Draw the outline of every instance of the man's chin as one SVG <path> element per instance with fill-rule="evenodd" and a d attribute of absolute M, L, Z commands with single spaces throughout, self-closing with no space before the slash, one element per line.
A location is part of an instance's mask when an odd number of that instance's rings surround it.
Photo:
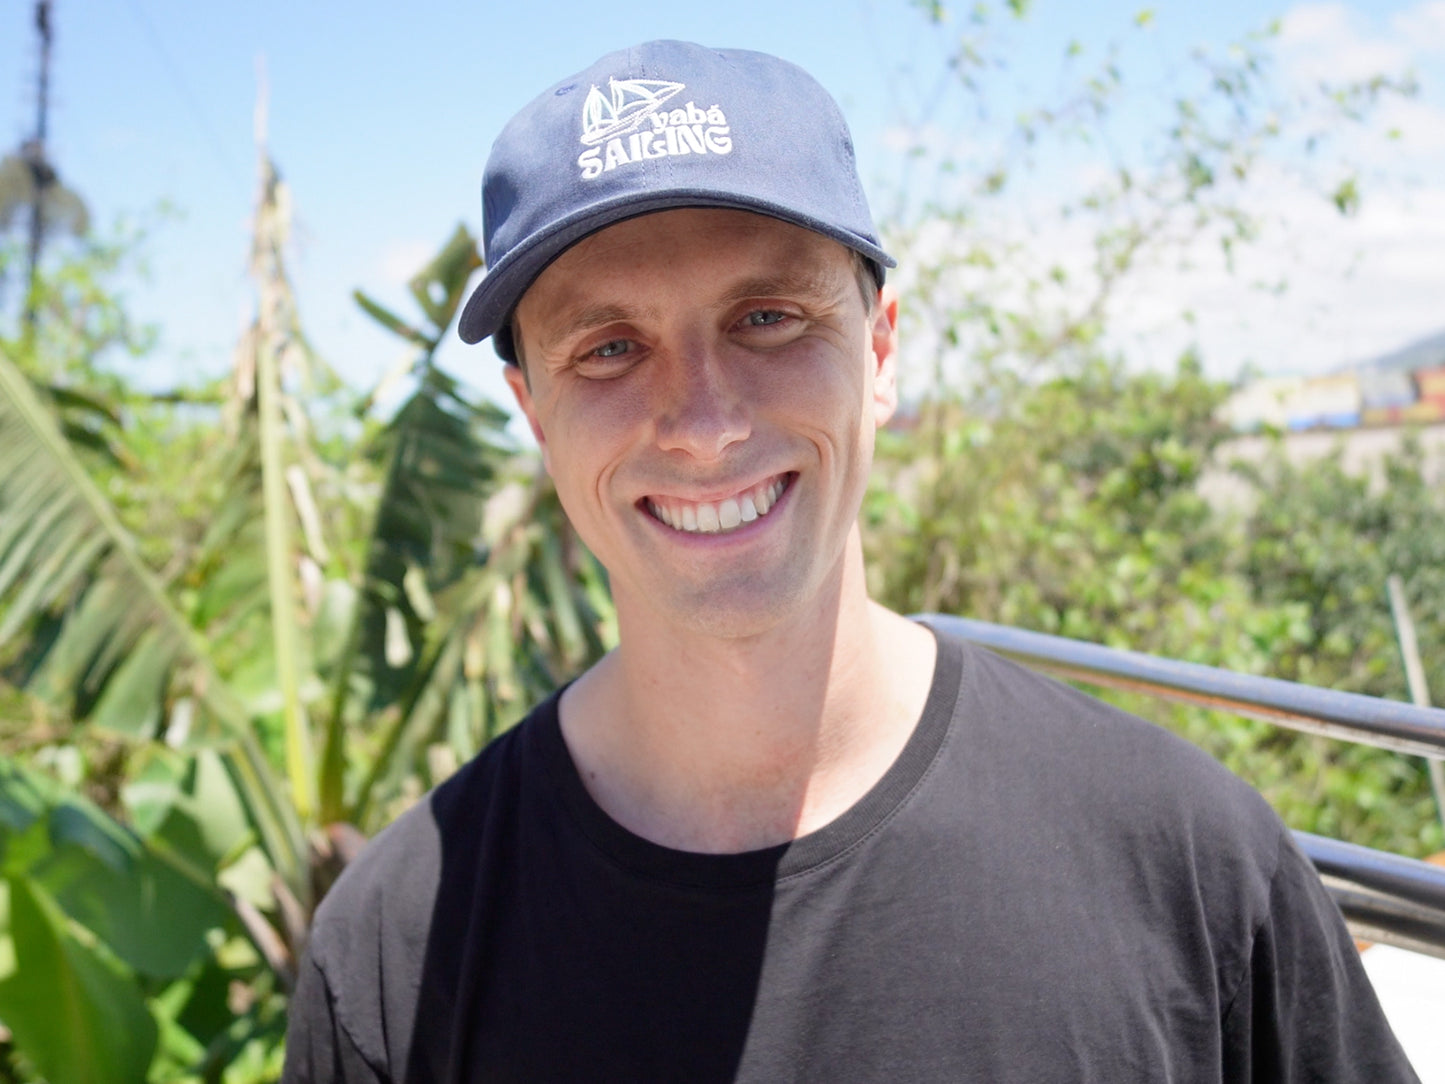
<path fill-rule="evenodd" d="M 638 593 L 630 606 L 626 594 L 613 585 L 624 630 L 636 620 L 685 634 L 725 641 L 745 642 L 796 628 L 800 621 L 814 619 L 829 610 L 828 603 L 836 604 L 837 592 L 828 590 L 804 569 L 774 567 L 767 569 L 738 569 L 725 577 L 716 577 L 705 583 L 684 584 L 674 580 L 665 585 L 653 584 Z"/>

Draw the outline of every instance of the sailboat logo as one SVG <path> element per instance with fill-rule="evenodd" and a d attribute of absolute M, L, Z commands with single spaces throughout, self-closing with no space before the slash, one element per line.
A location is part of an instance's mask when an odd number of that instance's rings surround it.
<path fill-rule="evenodd" d="M 603 94 L 594 83 L 584 103 L 582 115 L 583 129 L 581 141 L 584 145 L 595 145 L 635 130 L 670 99 L 685 88 L 685 84 L 663 80 L 629 79 L 623 80 L 609 79 L 609 94 Z"/>

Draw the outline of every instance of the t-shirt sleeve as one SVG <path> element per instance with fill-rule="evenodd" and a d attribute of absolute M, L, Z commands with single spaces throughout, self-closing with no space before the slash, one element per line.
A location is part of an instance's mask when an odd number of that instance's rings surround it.
<path fill-rule="evenodd" d="M 1330 1081 L 1339 1084 L 1420 1083 L 1388 1024 L 1340 914 L 1310 862 L 1284 832 L 1279 863 L 1272 878 L 1268 914 L 1256 932 L 1247 967 L 1225 1009 L 1223 1024 L 1224 1079 L 1232 1081 L 1279 1082 Z"/>
<path fill-rule="evenodd" d="M 337 1019 L 334 995 L 323 972 L 309 954 L 303 958 L 297 984 L 289 1005 L 286 1054 L 281 1084 L 382 1084 L 390 1079 L 368 1064 Z"/>

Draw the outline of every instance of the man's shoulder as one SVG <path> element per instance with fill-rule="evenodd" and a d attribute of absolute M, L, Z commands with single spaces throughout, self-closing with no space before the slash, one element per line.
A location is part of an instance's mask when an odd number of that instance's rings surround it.
<path fill-rule="evenodd" d="M 1161 726 L 979 647 L 962 644 L 961 692 L 950 757 L 975 797 L 967 805 L 996 847 L 1010 852 L 1007 862 L 1022 863 L 1031 881 L 1073 898 L 1097 915 L 1106 915 L 1126 939 L 1150 938 L 1166 956 L 1194 944 L 1212 945 L 1210 961 L 1221 989 L 1231 989 L 1245 970 L 1256 931 L 1269 919 L 1282 863 L 1293 845 L 1285 826 L 1261 794 L 1203 751 Z"/>
<path fill-rule="evenodd" d="M 1128 838 L 1182 833 L 1215 853 L 1249 851 L 1266 867 L 1272 867 L 1285 829 L 1263 796 L 1204 751 L 1160 725 L 983 648 L 955 640 L 963 656 L 960 725 L 973 743 L 973 751 L 1014 786 L 1023 786 L 1063 824 L 1088 825 L 1094 834 Z"/>
<path fill-rule="evenodd" d="M 555 696 L 546 701 L 375 836 L 343 872 L 317 909 L 309 935 L 301 987 L 292 1012 L 325 1020 L 370 1067 L 389 1066 L 396 1079 L 407 1073 L 414 1030 L 430 1014 L 446 1014 L 446 1003 L 457 982 L 460 960 L 457 945 L 474 917 L 474 890 L 483 866 L 503 860 L 519 824 L 532 819 L 540 796 L 550 791 L 548 758 L 557 744 L 548 740 L 548 724 L 555 730 Z"/>
<path fill-rule="evenodd" d="M 555 697 L 538 706 L 522 721 L 490 742 L 480 753 L 379 832 L 343 872 L 318 909 L 311 934 L 319 964 L 326 968 L 326 944 L 344 945 L 379 936 L 385 923 L 387 936 L 404 936 L 407 929 L 421 931 L 429 924 L 443 878 L 460 876 L 460 871 L 449 868 L 448 856 L 459 852 L 460 839 L 480 837 L 490 822 L 515 815 L 526 772 L 540 770 L 537 731 L 546 726 L 554 710 Z"/>

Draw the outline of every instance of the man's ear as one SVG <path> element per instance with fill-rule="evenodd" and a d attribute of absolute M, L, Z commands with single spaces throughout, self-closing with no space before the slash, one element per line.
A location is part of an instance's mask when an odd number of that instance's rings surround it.
<path fill-rule="evenodd" d="M 504 370 L 504 376 L 520 408 L 527 420 L 532 433 L 541 452 L 544 466 L 550 473 L 550 457 L 546 437 L 537 416 L 535 406 L 525 374 L 520 365 L 508 364 Z"/>
<path fill-rule="evenodd" d="M 896 367 L 898 342 L 897 325 L 899 310 L 897 292 L 891 285 L 885 284 L 879 291 L 871 317 L 870 338 L 875 425 L 881 428 L 893 416 L 898 404 Z"/>

